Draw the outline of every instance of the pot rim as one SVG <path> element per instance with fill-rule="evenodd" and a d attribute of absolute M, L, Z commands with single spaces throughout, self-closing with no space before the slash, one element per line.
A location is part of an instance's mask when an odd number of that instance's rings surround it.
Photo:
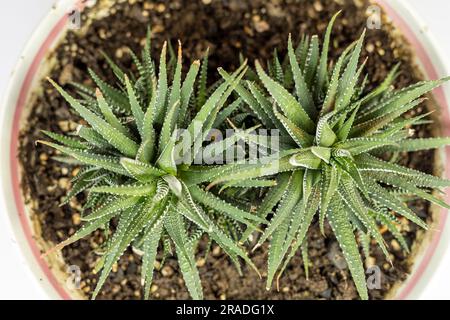
<path fill-rule="evenodd" d="M 395 27 L 399 29 L 414 50 L 414 53 L 423 73 L 427 79 L 436 79 L 450 75 L 449 69 L 440 47 L 433 34 L 426 32 L 426 25 L 407 1 L 375 0 L 373 2 L 380 5 L 394 23 Z M 396 299 L 406 299 L 419 298 L 419 293 L 423 290 L 427 283 L 426 279 L 431 277 L 439 264 L 448 248 L 450 228 L 448 221 L 449 210 L 442 208 L 437 209 L 439 216 L 435 225 L 436 231 L 429 230 L 427 239 L 421 244 L 415 259 L 411 275 L 402 284 L 395 294 Z M 440 120 L 442 136 L 450 136 L 450 111 L 449 107 L 450 91 L 448 84 L 434 90 L 433 95 L 443 116 Z M 450 163 L 445 160 L 450 158 L 450 147 L 446 147 L 441 154 L 440 160 L 443 164 L 442 176 L 450 178 Z M 445 201 L 450 202 L 450 190 L 446 190 Z"/>
<path fill-rule="evenodd" d="M 52 47 L 62 35 L 68 21 L 67 9 L 75 6 L 81 10 L 84 8 L 83 0 L 60 0 L 38 27 L 28 42 L 23 54 L 11 78 L 0 108 L 2 137 L 10 144 L 8 149 L 1 156 L 2 160 L 10 166 L 2 176 L 0 186 L 6 207 L 10 231 L 13 230 L 14 235 L 21 250 L 21 259 L 34 279 L 39 279 L 49 297 L 68 299 L 72 299 L 74 295 L 65 288 L 61 280 L 56 276 L 48 262 L 42 258 L 26 208 L 20 186 L 20 170 L 18 160 L 18 140 L 20 128 L 20 121 L 28 101 L 41 64 Z M 373 2 L 380 5 L 408 41 L 421 65 L 426 78 L 435 79 L 450 74 L 436 41 L 432 35 L 420 33 L 422 21 L 404 0 L 374 0 Z M 440 262 L 447 248 L 450 237 L 450 227 L 448 221 L 448 210 L 441 208 L 438 223 L 438 229 L 442 232 L 436 232 L 424 252 L 417 255 L 412 274 L 402 284 L 395 294 L 396 299 L 416 298 L 427 283 L 425 278 L 430 277 Z M 440 87 L 434 91 L 434 95 L 441 109 L 443 116 L 441 120 L 442 130 L 445 136 L 450 136 L 450 114 L 448 102 L 450 98 L 450 92 L 448 88 Z M 443 175 L 450 178 L 450 163 L 446 163 Z M 444 159 L 450 159 L 450 147 L 446 147 Z M 450 203 L 450 190 L 446 191 L 446 200 Z M 14 112 L 8 110 L 6 106 L 14 106 Z M 34 267 L 37 261 L 39 268 Z"/>

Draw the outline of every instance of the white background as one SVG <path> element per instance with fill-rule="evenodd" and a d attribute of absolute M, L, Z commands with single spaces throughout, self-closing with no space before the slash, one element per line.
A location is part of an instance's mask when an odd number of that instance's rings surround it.
<path fill-rule="evenodd" d="M 16 62 L 19 58 L 22 50 L 35 28 L 44 17 L 56 0 L 16 0 L 12 1 L 0 1 L 0 40 L 2 44 L 0 60 L 0 94 L 4 93 L 8 80 Z M 0 299 L 45 299 L 46 297 L 34 280 L 29 278 L 27 273 L 18 261 L 17 250 L 12 237 L 5 228 L 5 224 L 2 204 L 0 204 Z M 442 0 L 403 0 L 409 3 L 425 22 L 429 30 L 437 39 L 445 56 L 450 64 L 450 21 L 448 15 L 450 11 L 450 1 Z M 447 256 L 430 282 L 421 299 L 450 299 L 450 256 Z M 0 169 L 4 170 L 2 165 Z"/>

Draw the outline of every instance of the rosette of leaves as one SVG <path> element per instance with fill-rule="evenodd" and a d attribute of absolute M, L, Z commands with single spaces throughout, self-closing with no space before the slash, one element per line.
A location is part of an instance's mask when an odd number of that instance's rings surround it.
<path fill-rule="evenodd" d="M 368 299 L 365 274 L 356 234 L 359 234 L 360 242 L 367 256 L 370 240 L 374 238 L 389 261 L 389 252 L 379 228 L 384 225 L 407 251 L 409 246 L 399 230 L 399 218 L 403 217 L 427 230 L 427 224 L 409 208 L 404 200 L 410 196 L 424 199 L 446 208 L 450 207 L 432 192 L 450 186 L 450 181 L 395 164 L 395 155 L 401 152 L 412 152 L 437 148 L 450 144 L 450 138 L 412 139 L 412 126 L 427 123 L 425 119 L 429 114 L 404 116 L 424 101 L 423 96 L 450 79 L 420 82 L 400 90 L 394 90 L 398 69 L 397 65 L 379 86 L 372 90 L 365 90 L 370 75 L 364 75 L 364 63 L 360 64 L 360 57 L 364 36 L 348 47 L 334 63 L 329 62 L 328 53 L 332 28 L 337 15 L 329 23 L 321 49 L 318 36 L 303 37 L 299 46 L 295 49 L 289 36 L 287 57 L 282 63 L 276 55 L 269 64 L 268 73 L 256 61 L 256 72 L 247 73 L 251 80 L 243 81 L 236 87 L 236 91 L 257 116 L 265 127 L 279 129 L 282 135 L 280 152 L 275 162 L 248 165 L 236 164 L 205 171 L 203 176 L 190 176 L 193 182 L 209 181 L 215 184 L 231 183 L 243 179 L 256 179 L 269 174 L 277 173 L 277 185 L 270 190 L 257 211 L 262 219 L 274 212 L 269 224 L 258 242 L 258 246 L 270 238 L 267 286 L 269 290 L 278 271 L 278 278 L 297 251 L 301 249 L 307 268 L 307 233 L 316 216 L 323 234 L 325 221 L 329 223 L 339 243 L 361 299 Z M 223 78 L 230 79 L 229 75 L 222 71 Z M 393 161 L 385 161 L 389 155 Z M 210 180 L 211 175 L 216 175 L 215 179 Z"/>
<path fill-rule="evenodd" d="M 206 58 L 203 67 L 199 61 L 193 61 L 183 81 L 181 45 L 172 67 L 166 61 L 167 44 L 163 47 L 157 72 L 150 54 L 150 40 L 149 36 L 140 60 L 131 52 L 139 75 L 128 75 L 110 59 L 106 58 L 117 79 L 118 86 L 110 86 L 91 70 L 91 76 L 98 89 L 94 91 L 81 85 L 76 85 L 81 99 L 76 99 L 53 81 L 49 80 L 84 121 L 72 136 L 44 132 L 56 142 L 39 141 L 67 156 L 83 168 L 74 179 L 73 186 L 64 204 L 81 192 L 87 191 L 87 202 L 84 207 L 83 226 L 75 234 L 52 250 L 58 250 L 87 236 L 98 229 L 104 229 L 107 236 L 112 221 L 118 221 L 111 236 L 107 238 L 103 254 L 96 268 L 101 274 L 92 298 L 96 297 L 115 264 L 130 244 L 143 254 L 142 277 L 145 289 L 145 298 L 149 297 L 156 256 L 161 246 L 167 254 L 174 246 L 181 271 L 190 294 L 195 299 L 202 299 L 202 286 L 196 264 L 195 253 L 198 240 L 204 234 L 217 243 L 236 263 L 242 258 L 256 270 L 246 253 L 222 226 L 224 220 L 255 227 L 264 220 L 205 191 L 201 186 L 188 183 L 181 176 L 180 172 L 189 172 L 192 164 L 211 128 L 225 119 L 229 110 L 220 111 L 247 70 L 244 64 L 227 80 L 220 83 L 210 91 L 206 86 Z M 243 136 L 246 132 L 228 138 L 227 143 L 213 143 L 209 145 L 218 154 L 225 151 L 233 141 Z M 177 134 L 177 129 L 185 129 L 182 135 Z M 197 108 L 198 112 L 191 117 L 192 110 Z"/>

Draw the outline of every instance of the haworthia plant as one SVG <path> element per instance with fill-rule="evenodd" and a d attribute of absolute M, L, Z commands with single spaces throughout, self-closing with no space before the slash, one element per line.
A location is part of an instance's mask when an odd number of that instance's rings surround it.
<path fill-rule="evenodd" d="M 157 253 L 169 254 L 174 248 L 187 288 L 194 299 L 202 299 L 202 286 L 195 259 L 196 245 L 203 233 L 220 246 L 238 266 L 240 257 L 256 270 L 242 245 L 254 231 L 266 226 L 256 245 L 269 241 L 267 289 L 282 274 L 290 260 L 300 248 L 307 269 L 307 234 L 313 221 L 318 220 L 321 231 L 325 236 L 325 221 L 329 223 L 340 245 L 361 299 L 368 298 L 360 245 L 367 256 L 367 242 L 373 238 L 389 261 L 389 250 L 379 229 L 383 224 L 407 251 L 408 245 L 397 225 L 400 216 L 426 229 L 427 225 L 406 204 L 403 196 L 416 196 L 446 208 L 450 207 L 432 192 L 450 186 L 450 181 L 395 164 L 397 153 L 434 149 L 450 144 L 450 138 L 413 139 L 411 127 L 425 122 L 426 115 L 403 116 L 422 103 L 424 95 L 450 79 L 421 82 L 400 90 L 394 89 L 398 71 L 396 66 L 378 87 L 370 91 L 365 88 L 364 64 L 359 62 L 365 34 L 348 48 L 331 64 L 328 57 L 331 33 L 337 14 L 328 25 L 321 48 L 318 36 L 304 37 L 296 49 L 289 36 L 287 55 L 281 64 L 277 52 L 267 71 L 257 60 L 254 72 L 244 65 L 231 74 L 219 69 L 222 80 L 207 88 L 207 54 L 202 63 L 194 61 L 183 78 L 181 47 L 167 64 L 167 46 L 163 45 L 158 68 L 150 55 L 150 35 L 140 58 L 131 52 L 138 74 L 128 74 L 105 55 L 107 61 L 117 79 L 118 86 L 111 86 L 90 70 L 96 91 L 75 83 L 80 99 L 74 98 L 56 83 L 49 80 L 85 122 L 72 136 L 43 132 L 54 142 L 40 141 L 69 157 L 57 159 L 81 165 L 82 169 L 74 179 L 72 188 L 62 204 L 82 192 L 87 192 L 82 228 L 71 237 L 53 249 L 58 250 L 100 229 L 109 231 L 111 219 L 118 222 L 104 246 L 104 253 L 95 269 L 102 272 L 93 296 L 97 296 L 114 265 L 130 245 L 142 253 L 142 275 L 145 297 L 149 297 Z M 242 106 L 251 111 L 266 129 L 279 129 L 281 143 L 275 154 L 251 163 L 244 161 L 219 166 L 193 165 L 210 130 L 220 125 Z M 252 128 L 240 131 L 222 142 L 209 144 L 205 149 L 213 155 L 223 154 L 241 138 L 251 144 L 259 144 Z M 241 202 L 251 207 L 247 191 L 262 187 L 269 189 L 255 214 L 242 209 Z M 235 226 L 244 226 L 246 231 L 238 235 Z M 186 129 L 179 136 L 176 129 Z M 239 97 L 232 100 L 233 92 Z"/>
<path fill-rule="evenodd" d="M 356 234 L 374 238 L 389 261 L 389 250 L 379 230 L 383 224 L 407 250 L 407 243 L 398 228 L 397 217 L 403 217 L 425 229 L 428 225 L 412 211 L 396 193 L 416 196 L 446 208 L 450 207 L 432 192 L 450 186 L 450 181 L 401 166 L 382 159 L 393 154 L 439 148 L 450 144 L 450 138 L 413 139 L 411 126 L 423 123 L 424 114 L 404 118 L 405 113 L 415 109 L 423 100 L 424 95 L 445 83 L 448 79 L 421 82 L 400 90 L 393 90 L 398 73 L 398 66 L 393 69 L 382 83 L 372 91 L 365 90 L 363 77 L 364 64 L 359 63 L 365 35 L 347 48 L 335 63 L 330 63 L 328 56 L 331 32 L 337 14 L 328 25 L 321 49 L 318 44 L 318 37 L 304 38 L 296 50 L 289 36 L 286 68 L 280 69 L 279 63 L 270 64 L 268 74 L 257 60 L 256 70 L 259 80 L 255 82 L 242 81 L 236 87 L 236 92 L 267 128 L 276 128 L 290 137 L 290 147 L 285 147 L 273 163 L 273 171 L 263 169 L 269 165 L 265 163 L 248 166 L 237 164 L 207 170 L 197 175 L 188 177 L 194 183 L 209 181 L 214 185 L 232 183 L 245 179 L 255 179 L 277 173 L 277 185 L 269 192 L 259 208 L 258 217 L 265 218 L 274 213 L 258 244 L 270 239 L 267 285 L 268 290 L 278 272 L 279 277 L 297 250 L 306 247 L 307 233 L 316 215 L 323 235 L 325 222 L 328 221 L 340 245 L 361 299 L 368 299 L 365 274 Z M 224 79 L 232 79 L 227 73 L 222 73 Z M 247 236 L 255 229 L 248 228 Z"/>
<path fill-rule="evenodd" d="M 104 246 L 104 253 L 96 268 L 101 274 L 92 298 L 98 295 L 114 265 L 130 245 L 143 253 L 142 279 L 144 284 L 145 298 L 149 297 L 156 257 L 163 241 L 165 249 L 173 245 L 187 287 L 193 299 L 203 299 L 202 287 L 195 256 L 198 239 L 205 233 L 214 241 L 235 261 L 244 260 L 256 270 L 245 250 L 223 228 L 223 220 L 253 228 L 265 222 L 264 218 L 256 216 L 209 193 L 200 186 L 184 181 L 182 174 L 189 173 L 191 165 L 205 137 L 203 133 L 209 131 L 238 83 L 248 69 L 243 65 L 226 80 L 208 92 L 206 86 L 206 65 L 201 67 L 199 60 L 192 63 L 183 81 L 182 76 L 182 58 L 181 45 L 173 67 L 169 68 L 166 62 L 167 45 L 162 48 L 158 72 L 150 53 L 150 36 L 140 59 L 132 53 L 133 58 L 139 72 L 137 76 L 125 72 L 107 57 L 108 62 L 117 78 L 118 88 L 107 84 L 97 75 L 90 73 L 98 89 L 92 90 L 76 85 L 82 99 L 76 99 L 53 81 L 49 80 L 71 106 L 88 124 L 81 126 L 71 137 L 49 132 L 44 133 L 54 141 L 39 141 L 77 161 L 83 168 L 73 181 L 73 188 L 67 196 L 65 203 L 81 192 L 88 191 L 83 219 L 85 224 L 73 236 L 56 246 L 52 251 L 58 250 L 87 236 L 99 228 L 109 230 L 109 223 L 114 218 L 118 224 Z M 175 133 L 176 128 L 185 128 L 190 135 L 178 137 Z M 198 111 L 191 120 L 190 106 L 193 101 Z M 218 152 L 224 152 L 225 144 L 219 144 L 213 148 Z M 203 76 L 197 80 L 201 68 Z M 221 121 L 227 119 L 226 115 L 221 117 Z M 216 219 L 218 212 L 222 219 Z"/>

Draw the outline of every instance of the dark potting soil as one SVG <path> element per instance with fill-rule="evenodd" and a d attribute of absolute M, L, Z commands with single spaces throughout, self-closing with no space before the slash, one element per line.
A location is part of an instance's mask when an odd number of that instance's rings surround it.
<path fill-rule="evenodd" d="M 147 24 L 151 24 L 154 35 L 154 55 L 158 53 L 164 40 L 168 39 L 175 44 L 178 39 L 182 40 L 185 61 L 200 58 L 208 46 L 211 50 L 211 78 L 217 77 L 215 70 L 219 65 L 230 71 L 237 66 L 239 53 L 243 52 L 252 64 L 254 59 L 269 59 L 275 47 L 284 52 L 289 31 L 297 40 L 302 33 L 322 35 L 331 16 L 339 10 L 343 11 L 334 29 L 330 56 L 335 59 L 347 45 L 359 37 L 368 20 L 365 13 L 369 3 L 365 0 L 187 0 L 145 1 L 130 0 L 117 2 L 104 17 L 94 22 L 81 34 L 70 31 L 52 55 L 57 61 L 49 75 L 63 85 L 75 80 L 92 86 L 86 71 L 89 66 L 109 81 L 114 81 L 99 50 L 102 49 L 126 68 L 131 66 L 128 46 L 138 53 L 144 41 Z M 23 170 L 22 183 L 24 195 L 41 230 L 41 236 L 45 241 L 55 244 L 73 234 L 80 225 L 80 209 L 83 202 L 83 196 L 62 207 L 58 206 L 70 186 L 70 180 L 78 169 L 52 160 L 55 152 L 34 142 L 43 138 L 40 129 L 66 133 L 75 130 L 78 118 L 72 114 L 65 102 L 47 82 L 42 81 L 43 92 L 37 96 L 24 123 L 20 138 L 20 161 Z M 199 249 L 198 262 L 206 299 L 358 299 L 357 293 L 335 239 L 327 227 L 327 238 L 322 237 L 315 224 L 310 230 L 308 252 L 311 263 L 309 279 L 306 279 L 300 254 L 292 260 L 280 281 L 278 290 L 265 291 L 265 280 L 260 280 L 255 272 L 244 266 L 241 278 L 232 263 L 218 247 L 213 247 L 206 260 L 202 258 L 203 248 Z M 392 26 L 383 22 L 381 30 L 368 30 L 363 55 L 369 57 L 366 68 L 372 87 L 383 80 L 388 71 L 400 61 L 402 73 L 396 85 L 400 88 L 421 79 L 412 63 L 410 49 L 401 38 L 394 36 Z M 98 299 L 141 299 L 140 257 L 129 250 L 120 260 L 100 294 Z M 66 264 L 79 266 L 82 272 L 81 291 L 88 296 L 94 289 L 98 276 L 92 273 L 93 267 L 100 257 L 96 251 L 104 240 L 99 232 L 64 249 L 62 254 Z M 410 271 L 410 263 L 397 242 L 382 230 L 392 251 L 393 268 L 385 259 L 381 251 L 374 246 L 367 265 L 377 264 L 382 270 L 382 289 L 369 291 L 372 299 L 382 299 L 394 284 L 405 279 Z M 175 259 L 169 259 L 166 266 L 156 272 L 151 298 L 162 299 L 189 299 Z M 403 164 L 429 173 L 433 172 L 434 152 L 422 152 L 400 158 Z M 266 268 L 266 246 L 251 254 L 253 261 L 263 273 Z M 410 204 L 423 219 L 431 220 L 428 204 L 421 200 Z M 401 230 L 412 245 L 417 237 L 417 227 L 406 222 Z M 422 126 L 415 134 L 422 137 L 431 136 L 431 127 Z M 83 14 L 82 24 L 87 22 Z"/>

